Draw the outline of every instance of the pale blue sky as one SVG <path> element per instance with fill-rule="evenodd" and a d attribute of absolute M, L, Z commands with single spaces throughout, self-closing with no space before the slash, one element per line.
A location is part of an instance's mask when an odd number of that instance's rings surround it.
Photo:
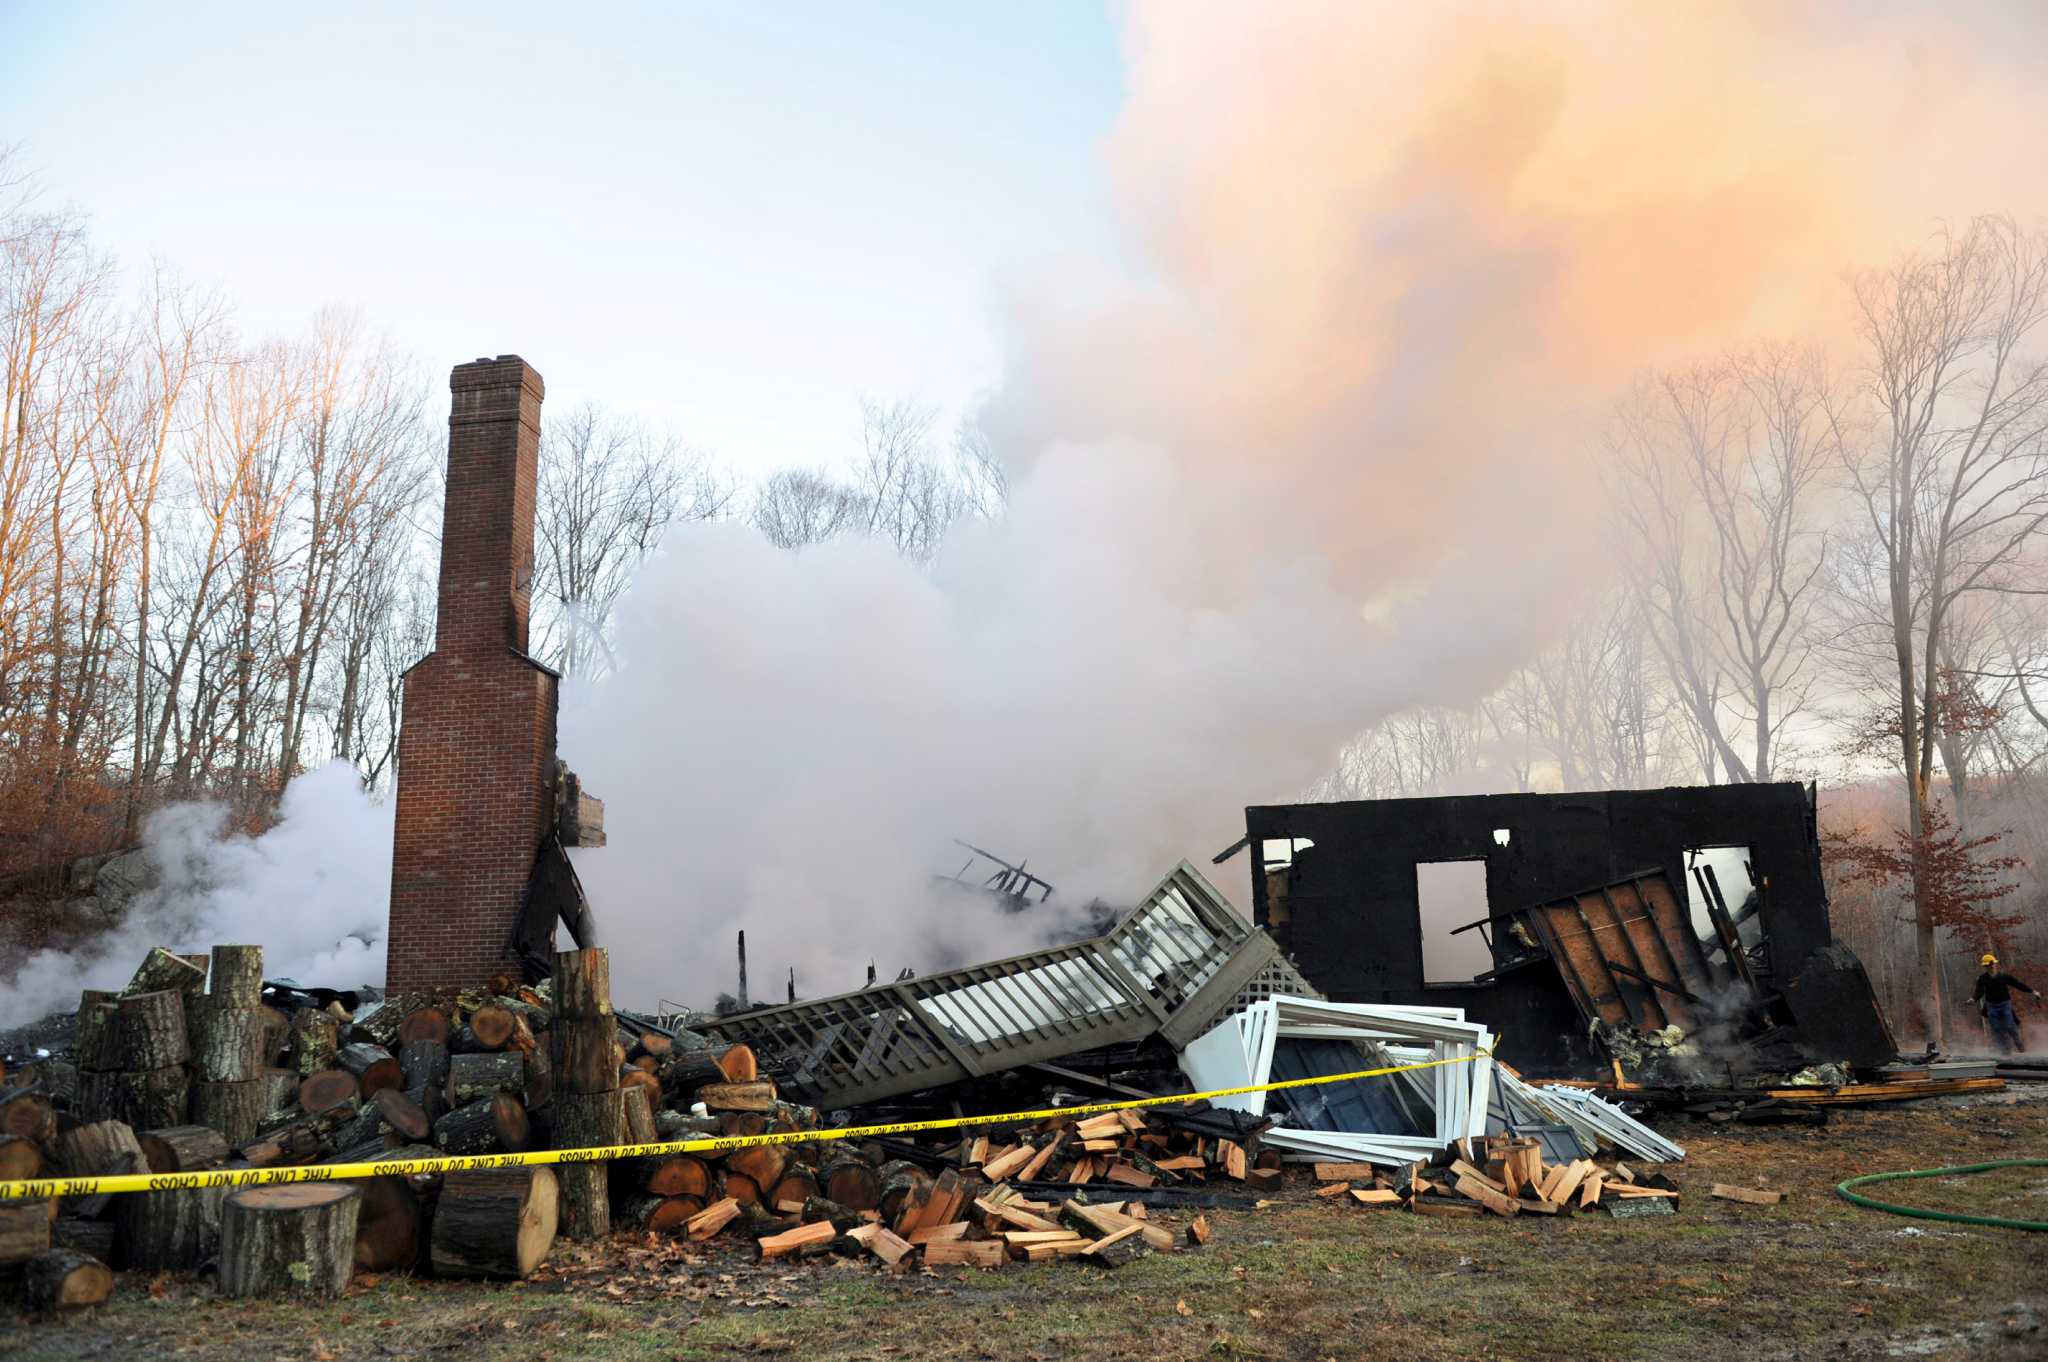
<path fill-rule="evenodd" d="M 0 0 L 0 142 L 18 143 L 52 201 L 89 212 L 96 242 L 132 267 L 158 255 L 199 281 L 226 287 L 249 331 L 295 328 L 325 302 L 358 305 L 437 373 L 472 356 L 517 350 L 544 372 L 552 405 L 592 396 L 649 417 L 744 470 L 842 456 L 855 436 L 857 396 L 920 396 L 958 412 L 998 376 L 994 294 L 1056 252 L 1103 246 L 1109 212 L 1097 146 L 1122 100 L 1118 16 L 1098 0 L 1006 5 L 956 3 L 594 6 L 456 5 L 63 4 Z"/>

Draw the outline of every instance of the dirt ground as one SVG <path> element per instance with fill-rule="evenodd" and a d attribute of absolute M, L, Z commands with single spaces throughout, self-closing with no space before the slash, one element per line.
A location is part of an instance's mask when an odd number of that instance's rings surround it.
<path fill-rule="evenodd" d="M 1836 1181 L 1862 1173 L 2048 1155 L 2048 1084 L 2029 1091 L 1836 1114 L 1826 1129 L 1759 1129 L 1659 1121 L 1690 1153 L 1675 1175 L 1686 1192 L 1676 1216 L 1615 1221 L 1600 1211 L 1566 1218 L 1443 1220 L 1317 1200 L 1305 1175 L 1264 1208 L 1209 1212 L 1215 1235 L 1207 1248 L 1157 1255 L 1113 1271 L 1072 1262 L 888 1274 L 874 1265 L 829 1258 L 759 1266 L 739 1243 L 701 1246 L 622 1238 L 596 1249 L 559 1243 L 542 1275 L 524 1284 L 444 1283 L 398 1276 L 359 1279 L 338 1302 L 222 1302 L 207 1279 L 122 1276 L 112 1305 L 56 1323 L 0 1314 L 0 1357 L 28 1362 L 115 1358 L 337 1362 L 373 1359 L 691 1359 L 787 1357 L 805 1362 L 964 1357 L 1043 1362 L 1059 1359 L 1644 1358 L 2048 1358 L 2048 1235 L 1947 1225 L 1856 1209 L 1832 1194 Z M 2048 1168 L 1891 1184 L 1894 1201 L 2048 1220 Z M 1706 1197 L 1717 1180 L 1789 1190 L 1787 1202 L 1765 1209 Z"/>

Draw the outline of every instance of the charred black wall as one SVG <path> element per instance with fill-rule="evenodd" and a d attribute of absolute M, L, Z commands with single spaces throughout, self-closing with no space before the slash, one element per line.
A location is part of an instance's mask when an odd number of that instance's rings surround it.
<path fill-rule="evenodd" d="M 1691 847 L 1746 846 L 1763 885 L 1761 909 L 1772 977 L 1789 980 L 1812 951 L 1831 942 L 1811 792 L 1797 782 L 1556 795 L 1517 794 L 1249 807 L 1247 817 L 1255 921 L 1270 929 L 1310 981 L 1336 1001 L 1459 1006 L 1503 1035 L 1502 1057 L 1542 1073 L 1590 1064 L 1579 1018 L 1553 966 L 1543 963 L 1504 972 L 1491 983 L 1426 985 L 1415 866 L 1420 862 L 1484 859 L 1489 912 L 1501 913 L 1660 866 L 1683 895 L 1687 879 L 1684 852 Z M 1260 852 L 1266 842 L 1305 837 L 1315 844 L 1294 858 L 1281 922 L 1272 919 Z M 1747 895 L 1749 885 L 1722 884 L 1732 909 Z M 1509 831 L 1507 846 L 1496 844 L 1496 829 Z"/>

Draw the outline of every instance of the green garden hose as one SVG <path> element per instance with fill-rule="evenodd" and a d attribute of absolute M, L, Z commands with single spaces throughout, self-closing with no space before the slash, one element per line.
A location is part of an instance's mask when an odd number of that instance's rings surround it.
<path fill-rule="evenodd" d="M 1903 1216 L 1952 1223 L 2036 1231 L 2048 1231 L 2048 1222 L 2011 1219 L 1911 1207 L 1879 1201 L 1859 1194 L 1851 1189 L 1867 1184 L 1885 1181 L 1977 1173 L 2016 1167 L 2048 1167 L 2048 1159 L 2010 1159 L 1971 1165 L 1865 1175 L 1840 1182 L 1836 1188 L 1837 1193 L 1852 1204 Z"/>

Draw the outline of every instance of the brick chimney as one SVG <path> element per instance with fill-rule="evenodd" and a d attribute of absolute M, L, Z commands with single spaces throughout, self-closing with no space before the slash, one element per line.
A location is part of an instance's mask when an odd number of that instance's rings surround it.
<path fill-rule="evenodd" d="M 558 676 L 526 655 L 532 574 L 540 408 L 544 391 L 541 376 L 516 355 L 455 366 L 450 379 L 452 399 L 435 648 L 405 675 L 387 956 L 387 988 L 396 991 L 472 985 L 513 963 L 512 935 L 538 848 L 552 821 Z"/>

